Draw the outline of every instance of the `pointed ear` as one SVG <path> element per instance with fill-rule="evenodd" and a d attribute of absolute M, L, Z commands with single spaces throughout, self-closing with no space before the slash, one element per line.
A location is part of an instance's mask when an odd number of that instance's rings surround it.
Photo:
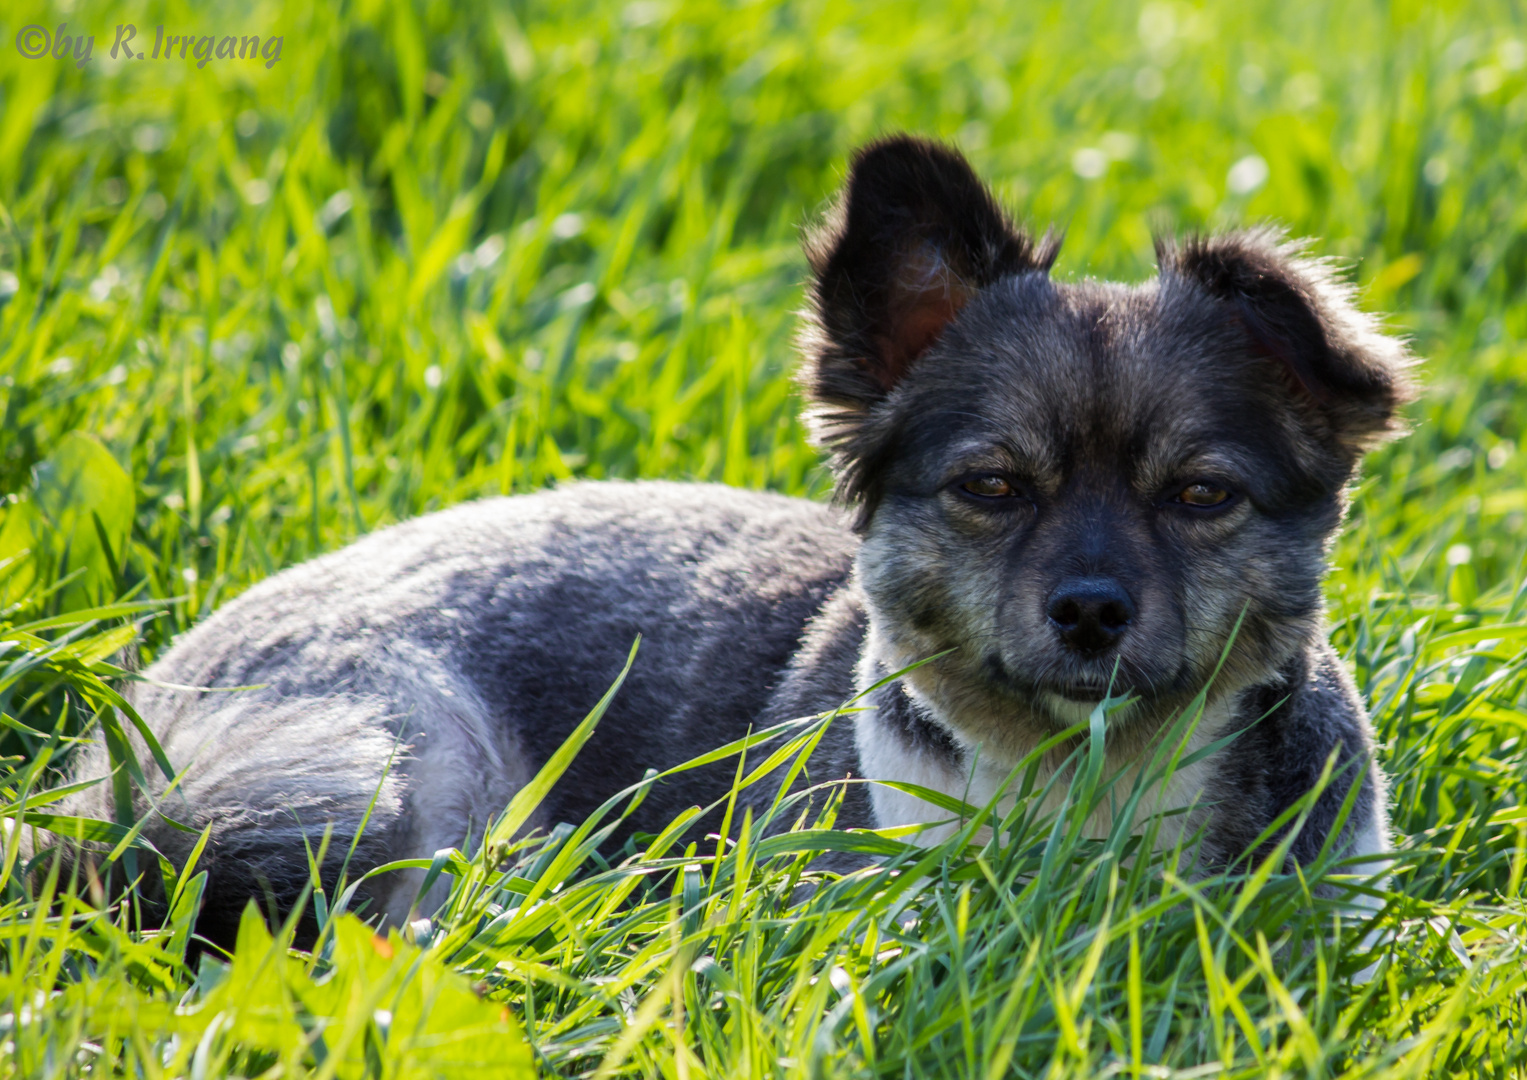
<path fill-rule="evenodd" d="M 1415 396 L 1407 371 L 1415 363 L 1401 340 L 1382 333 L 1378 319 L 1357 309 L 1351 286 L 1339 280 L 1329 262 L 1305 255 L 1303 243 L 1287 241 L 1281 231 L 1269 228 L 1187 240 L 1179 246 L 1157 240 L 1157 255 L 1161 274 L 1185 277 L 1226 304 L 1226 317 L 1245 333 L 1249 351 L 1275 365 L 1315 423 L 1316 433 L 1354 457 L 1397 431 L 1396 410 Z"/>
<path fill-rule="evenodd" d="M 803 344 L 802 387 L 817 406 L 860 413 L 887 395 L 975 293 L 1005 275 L 1050 267 L 1057 244 L 1036 245 L 1016 229 L 958 151 L 928 140 L 898 135 L 870 145 L 855 153 L 844 189 L 823 224 L 808 236 L 805 247 L 814 274 Z"/>

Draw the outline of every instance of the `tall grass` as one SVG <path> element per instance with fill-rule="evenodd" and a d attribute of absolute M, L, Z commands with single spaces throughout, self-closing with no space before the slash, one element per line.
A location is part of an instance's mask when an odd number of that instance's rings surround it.
<path fill-rule="evenodd" d="M 1327 580 L 1334 634 L 1374 712 L 1401 854 L 1373 921 L 1300 879 L 1255 872 L 1199 880 L 1125 836 L 1090 842 L 1019 807 L 1002 822 L 971 807 L 967 832 L 926 853 L 892 836 L 847 841 L 887 861 L 841 877 L 822 869 L 831 807 L 766 837 L 763 821 L 732 820 L 726 841 L 649 837 L 626 853 L 597 852 L 576 823 L 511 850 L 442 856 L 427 872 L 453 877 L 451 902 L 403 936 L 374 940 L 336 895 L 314 898 L 331 929 L 313 954 L 287 952 L 280 930 L 251 917 L 231 963 L 185 960 L 200 872 L 161 865 L 126 821 L 93 827 L 135 873 L 168 875 L 170 925 L 152 930 L 87 876 L 24 875 L 12 840 L 0 865 L 0 1067 L 16 1075 L 441 1075 L 486 1060 L 502 1071 L 627 1074 L 1514 1076 L 1524 1069 L 1527 722 L 1527 495 L 1520 458 L 1527 370 L 1527 177 L 1517 145 L 1527 114 L 1527 31 L 1513 3 L 996 4 L 635 2 L 120 5 L 11 3 L 0 16 L 0 746 L 6 815 L 43 821 L 69 748 L 88 724 L 132 724 L 113 693 L 125 647 L 149 660 L 184 628 L 255 580 L 366 531 L 458 500 L 585 477 L 680 476 L 821 496 L 826 481 L 793 413 L 790 337 L 804 269 L 796 232 L 834 190 L 852 145 L 902 127 L 956 140 L 1024 218 L 1068 231 L 1057 274 L 1146 277 L 1153 234 L 1276 219 L 1349 265 L 1365 296 L 1428 359 L 1409 437 L 1371 458 Z M 279 62 L 111 60 L 116 24 L 169 33 L 282 35 Z M 23 59 L 14 44 L 24 25 L 96 35 L 90 62 Z M 1121 794 L 1080 767 L 1072 805 Z M 739 783 L 779 742 L 750 749 Z"/>

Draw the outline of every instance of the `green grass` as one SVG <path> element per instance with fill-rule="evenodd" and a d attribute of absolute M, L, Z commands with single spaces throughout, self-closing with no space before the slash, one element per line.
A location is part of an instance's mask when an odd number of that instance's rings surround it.
<path fill-rule="evenodd" d="M 1527 59 L 1521 6 L 1509 3 L 1002 4 L 641 2 L 161 4 L 15 1 L 0 14 L 0 554 L 0 792 L 10 817 L 41 815 L 77 732 L 131 720 L 113 709 L 112 658 L 134 640 L 143 658 L 255 580 L 367 531 L 463 499 L 587 476 L 670 476 L 822 495 L 827 481 L 793 414 L 791 335 L 804 271 L 797 230 L 834 190 L 851 146 L 903 127 L 956 140 L 1024 218 L 1068 231 L 1057 273 L 1141 279 L 1152 273 L 1151 233 L 1278 219 L 1340 259 L 1426 360 L 1410 436 L 1370 459 L 1327 584 L 1335 636 L 1374 712 L 1402 856 L 1375 927 L 1281 875 L 1187 881 L 1127 836 L 1088 842 L 1019 805 L 988 844 L 971 832 L 924 856 L 889 838 L 857 840 L 889 856 L 886 868 L 837 880 L 811 868 L 825 819 L 766 840 L 757 821 L 731 821 L 730 842 L 678 848 L 670 834 L 614 859 L 591 853 L 599 832 L 565 829 L 511 850 L 440 859 L 457 885 L 427 930 L 375 942 L 337 895 L 320 899 L 330 930 L 316 954 L 292 954 L 253 917 L 230 965 L 184 962 L 201 876 L 172 869 L 173 919 L 156 933 L 88 881 L 25 878 L 11 842 L 0 865 L 0 1071 L 15 1076 L 448 1075 L 485 1071 L 658 1076 L 1521 1076 L 1527 1068 L 1527 497 L 1522 461 L 1527 342 Z M 283 35 L 279 63 L 110 60 L 115 24 L 174 33 Z M 95 34 L 90 63 L 22 59 L 14 44 L 23 25 Z M 140 873 L 161 872 L 127 823 L 89 826 Z M 1231 167 L 1256 154 L 1268 170 L 1254 191 L 1230 191 Z M 1072 803 L 1126 795 L 1082 768 Z"/>

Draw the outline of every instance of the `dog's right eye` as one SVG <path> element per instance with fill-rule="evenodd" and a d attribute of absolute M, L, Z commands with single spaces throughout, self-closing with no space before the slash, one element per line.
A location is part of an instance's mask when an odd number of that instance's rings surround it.
<path fill-rule="evenodd" d="M 1185 487 L 1175 498 L 1175 502 L 1199 508 L 1207 509 L 1221 506 L 1229 502 L 1232 496 L 1229 491 L 1206 482 L 1198 482 Z"/>
<path fill-rule="evenodd" d="M 998 498 L 1007 497 L 1017 494 L 1009 482 L 1001 477 L 993 475 L 978 477 L 965 482 L 961 486 L 963 490 L 973 495 L 986 498 Z"/>

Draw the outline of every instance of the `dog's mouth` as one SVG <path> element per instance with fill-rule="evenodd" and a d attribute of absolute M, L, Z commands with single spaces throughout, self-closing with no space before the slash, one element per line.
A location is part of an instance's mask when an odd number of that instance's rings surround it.
<path fill-rule="evenodd" d="M 1154 697 L 1154 687 L 1138 672 L 1130 671 L 1047 673 L 1048 677 L 1035 679 L 1016 676 L 997 654 L 989 654 L 984 661 L 985 674 L 996 685 L 1024 701 L 1028 706 L 1057 724 L 1068 726 L 1089 722 L 1100 704 L 1107 699 L 1111 701 L 1107 721 L 1110 726 L 1132 722 L 1148 700 Z"/>
<path fill-rule="evenodd" d="M 1067 685 L 1055 685 L 1044 688 L 1050 692 L 1069 701 L 1081 704 L 1094 705 L 1103 699 L 1108 692 L 1108 688 L 1100 685 L 1086 684 L 1071 684 Z M 1121 691 L 1116 686 L 1114 696 L 1121 696 Z"/>
<path fill-rule="evenodd" d="M 1053 677 L 1035 678 L 1014 672 L 997 653 L 993 652 L 984 657 L 983 670 L 988 678 L 1012 692 L 1025 697 L 1055 696 L 1079 704 L 1095 704 L 1106 696 L 1109 690 L 1109 682 L 1086 678 L 1066 680 Z M 1120 696 L 1128 689 L 1115 680 L 1112 688 L 1114 696 Z"/>
<path fill-rule="evenodd" d="M 1117 700 L 1129 697 L 1154 699 L 1167 689 L 1144 672 L 1136 670 L 1049 672 L 1043 677 L 1026 677 L 1015 672 L 995 653 L 985 657 L 984 673 L 988 679 L 1008 692 L 1037 703 L 1057 707 L 1070 714 L 1080 707 L 1090 709 L 1106 698 Z"/>

